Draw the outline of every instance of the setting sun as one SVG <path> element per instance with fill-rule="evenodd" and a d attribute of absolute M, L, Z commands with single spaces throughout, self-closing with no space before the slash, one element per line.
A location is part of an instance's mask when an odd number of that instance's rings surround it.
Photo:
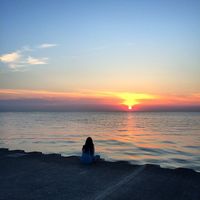
<path fill-rule="evenodd" d="M 129 107 L 127 108 L 130 110 L 132 110 L 132 107 L 135 105 L 139 104 L 144 100 L 150 99 L 154 99 L 156 97 L 154 96 L 149 94 L 135 93 L 119 93 L 118 96 L 119 97 L 122 99 L 122 104 Z"/>

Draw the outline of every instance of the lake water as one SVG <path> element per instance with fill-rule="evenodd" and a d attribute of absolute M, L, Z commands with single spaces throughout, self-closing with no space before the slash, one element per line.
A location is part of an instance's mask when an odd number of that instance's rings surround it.
<path fill-rule="evenodd" d="M 139 164 L 150 163 L 172 168 L 177 167 L 185 167 L 194 169 L 200 172 L 200 113 L 196 112 L 106 112 L 29 112 L 25 113 L 21 112 L 2 112 L 0 115 L 0 147 L 4 147 L 12 149 L 22 149 L 26 151 L 41 151 L 44 153 L 60 153 L 64 156 L 75 155 L 81 155 L 81 148 L 85 141 L 86 137 L 91 136 L 94 141 L 96 152 L 106 159 L 111 161 L 118 160 L 127 160 L 134 164 Z"/>

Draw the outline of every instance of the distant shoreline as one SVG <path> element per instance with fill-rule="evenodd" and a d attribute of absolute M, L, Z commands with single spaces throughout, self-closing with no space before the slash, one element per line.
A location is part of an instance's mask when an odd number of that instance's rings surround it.
<path fill-rule="evenodd" d="M 110 112 L 117 113 L 163 113 L 180 113 L 178 112 L 186 113 L 190 112 L 193 113 L 199 113 L 200 111 L 200 107 L 199 109 L 189 110 L 133 110 L 114 110 L 81 110 L 83 111 L 75 110 L 22 110 L 24 109 L 16 110 L 0 110 L 0 113 L 27 113 L 34 112 L 38 113 L 43 112 L 41 113 L 49 112 L 62 113 L 67 112 L 71 113 L 75 112 L 90 113 L 88 112 L 94 113 L 92 112 L 104 113 L 108 112 L 109 114 Z"/>

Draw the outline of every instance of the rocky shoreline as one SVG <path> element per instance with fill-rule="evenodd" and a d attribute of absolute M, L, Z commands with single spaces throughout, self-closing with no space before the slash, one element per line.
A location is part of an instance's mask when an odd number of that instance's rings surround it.
<path fill-rule="evenodd" d="M 14 200 L 29 199 L 45 200 L 46 199 L 51 200 L 71 199 L 69 200 L 82 199 L 99 199 L 117 199 L 150 200 L 169 200 L 200 200 L 200 174 L 191 169 L 178 168 L 176 169 L 164 169 L 157 165 L 132 165 L 124 161 L 114 162 L 100 161 L 91 165 L 84 165 L 79 162 L 79 157 L 75 156 L 63 157 L 59 154 L 44 154 L 40 152 L 30 152 L 28 153 L 22 150 L 11 150 L 0 147 L 0 199 L 5 200 L 10 199 Z"/>

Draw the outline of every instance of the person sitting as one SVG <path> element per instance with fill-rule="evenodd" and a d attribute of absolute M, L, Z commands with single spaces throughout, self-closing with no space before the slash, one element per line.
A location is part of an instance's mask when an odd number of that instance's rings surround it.
<path fill-rule="evenodd" d="M 89 136 L 86 140 L 86 141 L 82 148 L 82 155 L 80 159 L 82 163 L 89 164 L 93 163 L 94 162 L 98 159 L 99 159 L 99 156 L 94 156 L 95 152 L 95 150 L 92 138 L 90 137 Z"/>

